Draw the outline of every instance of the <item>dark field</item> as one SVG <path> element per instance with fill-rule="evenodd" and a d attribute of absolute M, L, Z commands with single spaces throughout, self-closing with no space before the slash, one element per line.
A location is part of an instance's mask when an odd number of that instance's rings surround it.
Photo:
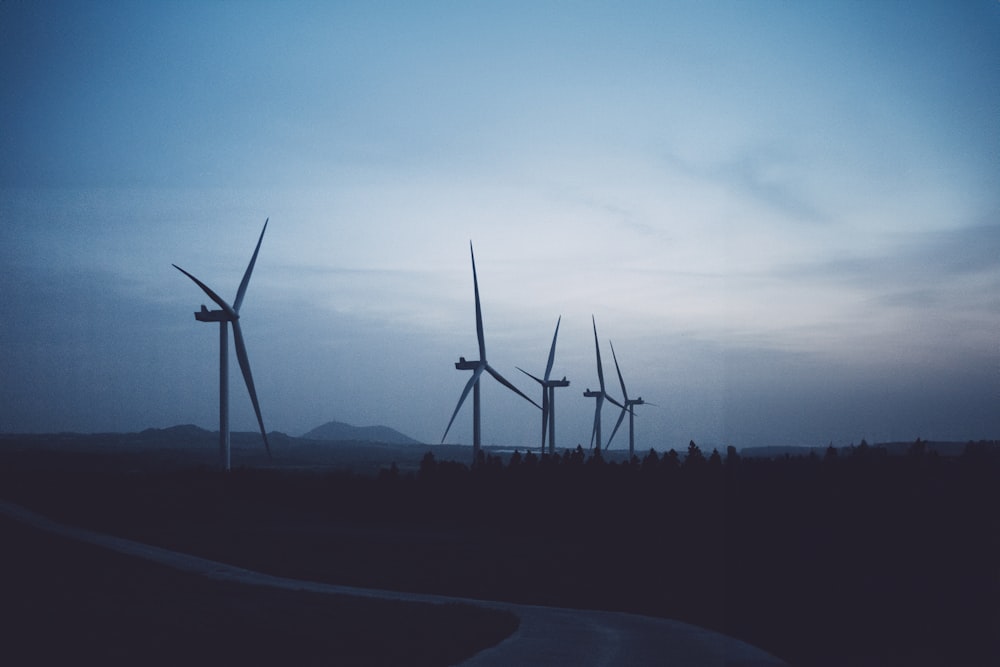
<path fill-rule="evenodd" d="M 48 534 L 4 518 L 0 520 L 0 533 L 3 537 L 3 566 L 0 570 L 0 632 L 4 665 L 100 664 L 105 665 L 409 665 L 452 665 L 508 636 L 518 626 L 514 616 L 460 605 L 427 605 L 330 596 L 218 582 Z"/>
<path fill-rule="evenodd" d="M 556 461 L 527 458 L 514 465 L 494 461 L 472 472 L 462 465 L 427 460 L 418 473 L 367 477 L 345 473 L 238 469 L 227 475 L 206 469 L 122 472 L 87 454 L 49 457 L 35 448 L 0 452 L 2 496 L 60 520 L 275 574 L 345 584 L 564 606 L 629 611 L 691 622 L 744 639 L 800 667 L 844 665 L 995 665 L 1000 657 L 1000 467 L 994 447 L 974 447 L 965 456 L 945 460 L 915 448 L 911 456 L 887 457 L 874 448 L 821 457 L 768 461 L 679 456 L 618 465 L 568 455 Z M 371 612 L 376 635 L 392 624 L 382 611 Z M 339 654 L 340 649 L 316 643 L 307 655 Z M 337 623 L 316 622 L 317 633 Z M 271 613 L 246 622 L 265 624 Z"/>

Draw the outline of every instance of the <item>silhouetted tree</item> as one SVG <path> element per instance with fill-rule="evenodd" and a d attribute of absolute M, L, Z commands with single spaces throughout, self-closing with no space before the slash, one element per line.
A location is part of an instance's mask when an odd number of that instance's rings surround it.
<path fill-rule="evenodd" d="M 727 447 L 726 463 L 727 467 L 734 467 L 740 464 L 741 459 L 735 447 L 731 445 Z"/>
<path fill-rule="evenodd" d="M 713 450 L 708 460 L 709 466 L 713 468 L 721 468 L 722 464 L 722 459 L 719 453 L 717 448 L 713 448 Z"/>
<path fill-rule="evenodd" d="M 522 457 L 519 450 L 515 449 L 515 451 L 510 458 L 508 465 L 508 468 L 515 469 L 519 467 L 522 463 Z"/>
<path fill-rule="evenodd" d="M 523 465 L 527 468 L 533 469 L 538 466 L 539 460 L 538 456 L 529 450 L 524 457 Z"/>
<path fill-rule="evenodd" d="M 705 463 L 705 458 L 699 447 L 698 447 L 692 439 L 689 443 L 687 453 L 684 462 L 684 466 L 687 468 L 695 468 L 699 467 Z"/>
<path fill-rule="evenodd" d="M 418 474 L 419 477 L 426 479 L 432 477 L 437 467 L 437 463 L 433 453 L 434 452 L 428 451 L 423 457 L 420 463 Z"/>
<path fill-rule="evenodd" d="M 395 461 L 393 461 L 389 469 L 381 468 L 379 472 L 379 478 L 384 481 L 394 481 L 399 479 L 399 470 Z"/>
<path fill-rule="evenodd" d="M 469 471 L 465 464 L 455 461 L 445 460 L 437 462 L 435 474 L 436 478 L 451 480 L 464 476 Z"/>
<path fill-rule="evenodd" d="M 963 449 L 961 460 L 967 463 L 974 464 L 986 464 L 998 458 L 998 449 L 994 444 L 987 441 L 978 441 L 980 442 L 969 441 Z"/>
<path fill-rule="evenodd" d="M 679 455 L 672 447 L 664 456 L 661 462 L 661 467 L 667 470 L 674 470 L 679 469 L 681 465 Z"/>
<path fill-rule="evenodd" d="M 595 450 L 591 457 L 587 461 L 587 465 L 592 466 L 602 466 L 605 462 L 602 454 L 600 450 Z"/>
<path fill-rule="evenodd" d="M 659 464 L 659 457 L 656 452 L 652 447 L 644 458 L 642 464 L 642 468 L 645 470 L 652 470 L 657 468 Z"/>

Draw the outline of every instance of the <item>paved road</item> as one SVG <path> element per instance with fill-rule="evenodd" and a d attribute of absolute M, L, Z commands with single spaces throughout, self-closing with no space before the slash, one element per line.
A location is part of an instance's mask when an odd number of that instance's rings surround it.
<path fill-rule="evenodd" d="M 194 556 L 54 522 L 16 504 L 0 501 L 0 513 L 44 530 L 217 580 L 339 595 L 440 604 L 459 603 L 509 611 L 520 617 L 520 627 L 510 638 L 462 663 L 462 667 L 553 666 L 564 665 L 576 667 L 662 666 L 673 665 L 689 667 L 776 667 L 786 665 L 782 661 L 748 644 L 718 633 L 675 621 L 622 613 L 567 609 L 351 587 L 277 577 Z"/>

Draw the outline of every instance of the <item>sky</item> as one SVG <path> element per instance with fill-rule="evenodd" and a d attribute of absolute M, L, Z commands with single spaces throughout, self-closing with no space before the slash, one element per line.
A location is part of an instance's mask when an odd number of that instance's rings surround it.
<path fill-rule="evenodd" d="M 654 403 L 636 408 L 636 448 L 710 447 L 1000 438 L 1000 2 L 961 2 L 505 2 L 4 2 L 0 10 L 0 432 L 123 432 L 191 423 L 218 429 L 218 334 L 192 315 L 207 298 L 173 263 L 232 300 L 266 218 L 270 220 L 240 316 L 266 428 L 297 436 L 327 421 L 387 425 L 426 443 L 439 443 L 469 374 L 453 362 L 478 357 L 469 244 L 475 247 L 489 364 L 540 403 L 540 388 L 514 367 L 542 375 L 557 318 L 562 320 L 552 375 L 572 383 L 556 392 L 556 445 L 589 445 L 595 404 L 581 393 L 598 386 L 592 318 L 596 321 L 609 395 L 622 399 L 609 343 L 613 343 L 629 394 Z M 483 444 L 537 446 L 541 412 L 490 378 L 483 376 Z M 232 429 L 256 430 L 255 416 L 230 352 Z M 471 397 L 448 433 L 448 442 L 472 443 Z M 607 403 L 603 415 L 605 440 L 619 413 Z"/>

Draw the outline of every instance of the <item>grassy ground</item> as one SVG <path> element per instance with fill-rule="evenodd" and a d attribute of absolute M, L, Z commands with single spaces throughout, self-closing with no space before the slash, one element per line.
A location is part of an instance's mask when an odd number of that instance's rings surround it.
<path fill-rule="evenodd" d="M 416 477 L 365 477 L 294 470 L 237 469 L 226 475 L 210 470 L 123 466 L 118 454 L 0 448 L 0 495 L 58 520 L 282 576 L 350 585 L 559 606 L 625 611 L 682 620 L 743 639 L 801 667 L 835 667 L 864 664 L 934 667 L 945 664 L 982 667 L 1000 664 L 1000 514 L 999 460 L 972 456 L 950 461 L 933 458 L 848 455 L 837 460 L 801 459 L 656 467 L 577 463 L 482 469 L 472 474 L 449 465 L 429 466 Z M 372 613 L 371 630 L 349 630 L 347 638 L 396 636 L 405 623 L 383 622 L 384 614 Z M 385 663 L 420 664 L 424 649 L 400 648 L 399 652 L 377 658 Z M 306 611 L 301 625 L 317 620 L 318 634 L 345 623 Z M 352 655 L 353 649 L 316 643 L 305 655 Z M 252 618 L 206 636 L 241 636 L 241 628 L 268 625 Z M 198 629 L 217 622 L 217 613 L 185 632 L 197 646 Z M 140 619 L 157 595 L 132 599 Z M 297 602 L 288 610 L 264 613 L 264 620 L 299 614 Z M 457 627 L 440 640 L 446 645 L 470 634 Z M 77 572 L 66 579 L 69 587 L 94 576 Z M 43 614 L 20 632 L 51 624 Z M 275 654 L 251 647 L 248 659 Z M 168 598 L 170 606 L 184 608 L 191 603 Z M 58 627 L 73 626 L 71 613 Z M 259 628 L 246 641 L 261 641 Z M 277 641 L 280 650 L 294 642 Z"/>
<path fill-rule="evenodd" d="M 0 572 L 0 639 L 4 665 L 94 664 L 111 665 L 276 665 L 452 665 L 488 646 L 496 644 L 516 629 L 517 621 L 512 615 L 462 606 L 423 605 L 320 595 L 216 582 L 48 534 L 6 519 L 0 519 L 0 541 L 3 545 Z"/>

